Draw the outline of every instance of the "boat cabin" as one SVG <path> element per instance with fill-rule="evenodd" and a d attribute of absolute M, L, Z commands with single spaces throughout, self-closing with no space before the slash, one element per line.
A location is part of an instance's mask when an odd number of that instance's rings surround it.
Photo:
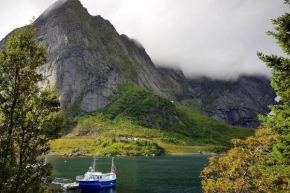
<path fill-rule="evenodd" d="M 77 180 L 85 180 L 100 181 L 115 180 L 116 178 L 116 174 L 114 173 L 110 173 L 104 174 L 100 172 L 86 172 L 85 175 L 81 176 L 77 176 Z"/>

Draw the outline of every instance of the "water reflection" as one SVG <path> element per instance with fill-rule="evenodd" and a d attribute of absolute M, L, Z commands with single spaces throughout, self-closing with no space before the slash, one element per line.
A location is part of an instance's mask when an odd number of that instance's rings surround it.
<path fill-rule="evenodd" d="M 81 193 L 117 193 L 116 189 L 115 188 L 111 188 L 111 189 L 97 190 L 82 190 Z"/>
<path fill-rule="evenodd" d="M 67 193 L 117 193 L 116 188 L 110 188 L 112 189 L 97 190 L 78 190 L 80 189 L 76 190 L 68 190 L 64 192 Z"/>

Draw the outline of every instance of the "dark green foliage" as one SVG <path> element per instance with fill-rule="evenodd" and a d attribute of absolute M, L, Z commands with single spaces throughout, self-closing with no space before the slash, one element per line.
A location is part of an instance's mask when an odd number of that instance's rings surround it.
<path fill-rule="evenodd" d="M 119 117 L 126 117 L 130 118 L 132 122 L 137 123 L 140 125 L 145 126 L 153 127 L 161 129 L 165 128 L 171 122 L 175 121 L 173 115 L 175 114 L 176 108 L 171 102 L 156 95 L 151 92 L 141 88 L 132 83 L 125 85 L 121 85 L 118 92 L 121 96 L 110 105 L 101 111 L 105 114 L 108 115 L 110 119 L 115 119 Z"/>
<path fill-rule="evenodd" d="M 73 105 L 68 108 L 67 108 L 63 106 L 63 110 L 64 120 L 61 132 L 61 136 L 65 135 L 69 133 L 71 129 L 76 123 L 74 119 L 74 117 L 83 113 L 83 111 L 80 107 L 80 102 L 75 102 Z M 62 105 L 64 104 L 63 102 Z"/>
<path fill-rule="evenodd" d="M 50 164 L 43 165 L 43 160 L 38 157 L 45 154 L 49 151 L 48 141 L 57 138 L 62 124 L 62 118 L 59 113 L 60 105 L 54 89 L 46 89 L 42 90 L 36 85 L 44 79 L 41 74 L 36 73 L 37 68 L 45 63 L 46 59 L 46 49 L 43 47 L 38 47 L 34 38 L 35 32 L 32 26 L 27 26 L 17 30 L 8 38 L 6 50 L 0 52 L 0 149 L 0 192 L 11 192 L 16 193 L 21 192 L 43 192 L 45 187 L 45 180 L 49 181 L 52 168 Z"/>
<path fill-rule="evenodd" d="M 274 89 L 279 97 L 282 104 L 270 106 L 270 109 L 273 111 L 274 115 L 270 115 L 266 117 L 260 116 L 262 122 L 262 126 L 274 129 L 275 133 L 281 136 L 281 141 L 277 142 L 269 149 L 276 158 L 277 163 L 278 162 L 290 164 L 290 59 L 273 55 L 263 55 L 262 53 L 258 53 L 259 58 L 266 63 L 268 67 L 272 69 L 272 79 L 271 84 Z M 290 55 L 290 14 L 288 12 L 282 16 L 276 19 L 271 20 L 275 26 L 276 32 L 268 32 L 268 34 L 274 36 L 277 42 L 288 56 Z"/>

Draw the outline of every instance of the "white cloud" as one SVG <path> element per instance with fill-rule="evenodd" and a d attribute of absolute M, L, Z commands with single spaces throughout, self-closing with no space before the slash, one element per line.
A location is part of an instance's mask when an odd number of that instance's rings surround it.
<path fill-rule="evenodd" d="M 281 50 L 272 37 L 267 36 L 265 32 L 273 29 L 270 19 L 278 17 L 288 10 L 287 6 L 283 5 L 283 1 L 271 0 L 225 0 L 221 1 L 215 0 L 148 0 L 144 1 L 140 0 L 80 0 L 92 15 L 101 15 L 106 19 L 110 20 L 119 33 L 123 33 L 141 42 L 155 63 L 166 65 L 179 65 L 187 76 L 196 75 L 205 75 L 217 78 L 233 78 L 240 74 L 257 74 L 270 75 L 270 70 L 265 67 L 264 63 L 258 60 L 256 52 L 261 51 L 267 54 L 282 54 Z M 52 0 L 41 1 L 37 0 L 26 0 L 20 1 L 12 0 L 8 1 L 0 0 L 1 21 L 0 38 L 3 37 L 15 27 L 19 27 L 27 23 L 31 19 L 33 15 L 38 16 L 54 1 Z"/>

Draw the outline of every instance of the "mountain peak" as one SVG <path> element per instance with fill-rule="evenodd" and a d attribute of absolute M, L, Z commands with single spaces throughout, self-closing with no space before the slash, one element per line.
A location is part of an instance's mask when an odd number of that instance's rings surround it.
<path fill-rule="evenodd" d="M 81 8 L 85 9 L 79 0 L 57 0 L 63 3 L 63 5 L 65 5 L 71 7 L 77 8 Z"/>
<path fill-rule="evenodd" d="M 77 11 L 78 15 L 83 14 L 87 15 L 89 14 L 87 10 L 81 3 L 79 0 L 59 0 L 57 1 L 46 9 L 39 17 L 36 21 L 37 22 L 38 22 L 53 15 L 65 15 L 70 14 L 68 15 L 75 14 Z"/>

